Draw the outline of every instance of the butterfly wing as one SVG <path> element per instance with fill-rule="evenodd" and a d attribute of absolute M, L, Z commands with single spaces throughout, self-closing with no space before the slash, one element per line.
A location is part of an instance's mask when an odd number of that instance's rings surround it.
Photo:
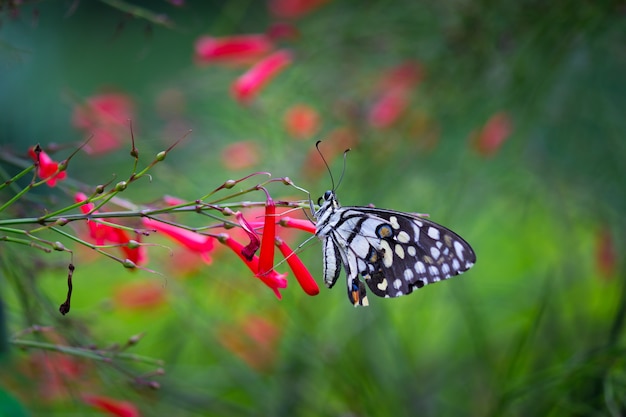
<path fill-rule="evenodd" d="M 363 207 L 342 207 L 332 232 L 328 238 L 339 254 L 347 275 L 348 295 L 353 305 L 364 304 L 364 287 L 360 279 L 361 277 L 375 295 L 382 297 L 396 297 L 408 294 L 428 284 L 440 281 L 462 273 L 472 267 L 476 260 L 476 256 L 470 245 L 457 234 L 446 228 L 429 220 L 406 213 L 382 209 Z"/>

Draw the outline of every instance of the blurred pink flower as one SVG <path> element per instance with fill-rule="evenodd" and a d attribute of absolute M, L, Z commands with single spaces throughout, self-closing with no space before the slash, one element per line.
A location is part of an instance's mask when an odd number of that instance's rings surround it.
<path fill-rule="evenodd" d="M 287 109 L 284 116 L 284 123 L 285 129 L 290 136 L 296 139 L 307 139 L 314 135 L 320 129 L 320 114 L 313 108 L 305 104 L 296 104 Z"/>
<path fill-rule="evenodd" d="M 55 161 L 40 148 L 38 146 L 29 148 L 28 152 L 30 156 L 37 165 L 39 179 L 47 179 L 46 184 L 51 187 L 55 186 L 57 181 L 64 180 L 67 176 L 66 171 L 57 172 L 59 167 L 59 163 Z"/>
<path fill-rule="evenodd" d="M 370 125 L 375 128 L 385 128 L 394 124 L 405 111 L 409 104 L 410 100 L 409 96 L 404 92 L 393 90 L 380 96 L 370 109 L 368 119 Z"/>
<path fill-rule="evenodd" d="M 512 122 L 507 113 L 503 112 L 498 112 L 491 116 L 489 119 L 478 133 L 474 133 L 471 137 L 471 141 L 474 148 L 480 155 L 487 157 L 494 156 L 499 150 L 504 142 L 511 134 L 513 129 Z"/>
<path fill-rule="evenodd" d="M 268 7 L 270 11 L 274 16 L 282 18 L 288 18 L 295 19 L 307 14 L 318 8 L 330 0 L 268 0 Z"/>
<path fill-rule="evenodd" d="M 263 88 L 266 84 L 292 62 L 292 55 L 289 51 L 283 50 L 279 50 L 264 58 L 258 62 L 236 80 L 232 86 L 232 92 L 234 96 L 239 102 L 244 103 L 248 102 L 254 98 Z"/>
<path fill-rule="evenodd" d="M 96 154 L 109 152 L 120 147 L 126 138 L 130 143 L 130 131 L 129 124 L 134 116 L 132 100 L 126 95 L 119 93 L 106 93 L 91 97 L 82 104 L 75 107 L 72 118 L 72 122 L 75 127 L 86 132 L 84 133 L 92 138 L 84 148 L 87 153 Z"/>
<path fill-rule="evenodd" d="M 222 164 L 228 169 L 233 170 L 238 170 L 251 168 L 257 164 L 259 160 L 260 150 L 258 144 L 253 141 L 240 141 L 228 145 L 222 150 L 221 157 Z"/>
<path fill-rule="evenodd" d="M 370 126 L 377 128 L 386 128 L 392 125 L 404 114 L 410 103 L 413 90 L 421 81 L 423 77 L 423 71 L 421 66 L 417 62 L 409 61 L 388 70 L 382 75 L 378 84 L 378 96 L 369 110 L 368 119 Z"/>
<path fill-rule="evenodd" d="M 239 35 L 223 37 L 215 37 L 205 36 L 201 37 L 196 41 L 195 48 L 195 53 L 196 61 L 203 64 L 212 63 L 244 64 L 254 62 L 271 51 L 274 47 L 272 41 L 267 35 L 261 34 L 251 34 L 249 35 Z"/>

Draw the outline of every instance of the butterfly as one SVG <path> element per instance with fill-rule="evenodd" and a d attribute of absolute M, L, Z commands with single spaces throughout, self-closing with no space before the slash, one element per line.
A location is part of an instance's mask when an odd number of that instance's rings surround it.
<path fill-rule="evenodd" d="M 319 208 L 314 212 L 316 223 L 316 236 L 322 241 L 324 282 L 331 289 L 336 282 L 343 266 L 346 271 L 348 298 L 355 307 L 368 305 L 365 283 L 374 294 L 380 297 L 397 297 L 408 294 L 428 284 L 444 280 L 467 271 L 476 263 L 476 255 L 470 245 L 461 237 L 447 228 L 414 214 L 370 207 L 341 207 L 333 190 L 328 190 L 318 201 Z"/>

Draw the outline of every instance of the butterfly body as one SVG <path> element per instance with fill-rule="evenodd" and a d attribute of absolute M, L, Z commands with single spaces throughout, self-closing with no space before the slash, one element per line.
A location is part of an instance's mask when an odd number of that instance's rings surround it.
<path fill-rule="evenodd" d="M 316 236 L 322 240 L 324 262 L 323 271 L 325 284 L 330 288 L 336 283 L 343 265 L 346 272 L 348 296 L 351 303 L 356 306 L 368 304 L 365 283 L 374 294 L 381 297 L 400 297 L 428 284 L 440 281 L 462 273 L 474 265 L 476 257 L 470 245 L 456 233 L 427 219 L 408 213 L 370 207 L 344 207 L 340 206 L 333 191 L 327 191 L 320 200 L 320 208 L 315 212 L 316 224 Z"/>

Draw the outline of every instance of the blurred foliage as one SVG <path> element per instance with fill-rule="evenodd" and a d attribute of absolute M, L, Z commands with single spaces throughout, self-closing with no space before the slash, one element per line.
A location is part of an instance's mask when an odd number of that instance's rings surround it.
<path fill-rule="evenodd" d="M 24 414 L 18 400 L 35 415 L 67 415 L 68 410 L 93 411 L 80 398 L 93 393 L 131 401 L 145 415 L 387 416 L 392 415 L 622 416 L 626 411 L 625 317 L 626 145 L 626 33 L 624 1 L 545 2 L 333 0 L 292 22 L 300 36 L 280 43 L 295 53 L 294 63 L 271 82 L 250 105 L 242 106 L 230 96 L 230 85 L 245 69 L 193 63 L 193 45 L 198 37 L 264 32 L 274 20 L 264 2 L 244 0 L 170 2 L 0 1 L 0 151 L 26 157 L 27 148 L 37 143 L 66 145 L 60 160 L 89 136 L 71 125 L 73 107 L 102 91 L 123 92 L 135 102 L 134 134 L 141 155 L 154 155 L 193 128 L 193 133 L 153 172 L 153 181 L 128 191 L 134 201 L 153 201 L 167 194 L 193 200 L 226 181 L 260 169 L 291 178 L 317 196 L 331 185 L 327 173 L 306 171 L 317 137 L 330 147 L 340 128 L 353 139 L 338 197 L 344 205 L 374 205 L 412 212 L 424 212 L 466 237 L 476 250 L 479 263 L 465 275 L 394 300 L 370 299 L 371 307 L 354 309 L 346 301 L 342 284 L 311 299 L 292 280 L 281 302 L 257 282 L 231 253 L 217 251 L 211 266 L 201 266 L 181 277 L 187 260 L 158 247 L 150 248 L 151 267 L 165 274 L 129 273 L 117 264 L 77 249 L 73 311 L 63 318 L 56 309 L 65 296 L 66 258 L 59 254 L 43 255 L 3 242 L 0 247 L 0 287 L 8 338 L 34 326 L 51 326 L 54 330 L 32 332 L 31 340 L 82 347 L 124 346 L 132 335 L 145 335 L 125 352 L 164 360 L 165 376 L 150 362 L 113 360 L 109 363 L 34 349 L 3 348 L 0 406 Z M 374 129 L 367 120 L 382 74 L 405 62 L 418 62 L 424 78 L 411 92 L 409 106 L 392 126 Z M 128 148 L 104 155 L 78 154 L 68 174 L 94 185 L 131 170 Z M 282 123 L 286 110 L 301 102 L 319 111 L 321 127 L 315 138 L 298 142 L 289 138 Z M 507 113 L 513 133 L 488 157 L 472 145 L 492 115 Z M 167 300 L 140 308 L 128 308 L 119 302 L 120 289 L 132 282 L 161 284 Z M 258 161 L 248 169 L 229 170 L 222 151 L 240 140 L 258 144 Z M 300 254 L 315 276 L 322 276 L 319 243 L 311 243 Z M 337 181 L 342 159 L 329 156 Z M 278 185 L 272 192 L 294 197 Z"/>

